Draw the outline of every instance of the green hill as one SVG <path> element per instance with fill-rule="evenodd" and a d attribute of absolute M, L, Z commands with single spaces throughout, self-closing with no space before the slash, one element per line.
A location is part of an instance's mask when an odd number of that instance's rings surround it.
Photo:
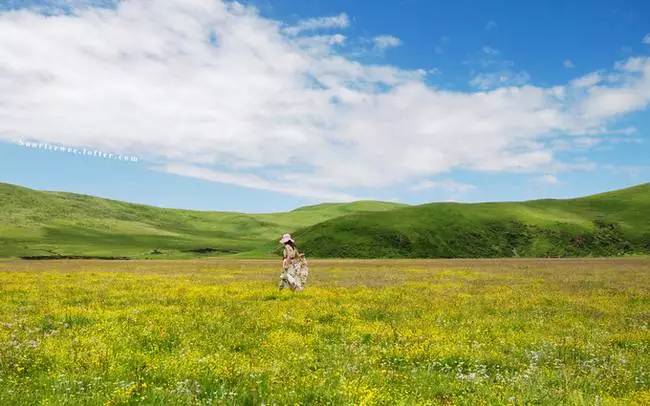
<path fill-rule="evenodd" d="M 576 199 L 558 200 L 540 200 L 516 203 L 483 203 L 477 204 L 435 203 L 396 209 L 386 213 L 356 213 L 328 220 L 304 229 L 297 233 L 302 249 L 314 257 L 419 257 L 423 258 L 442 257 L 500 257 L 523 256 L 532 257 L 603 256 L 650 253 L 650 183 L 630 188 Z"/>
<path fill-rule="evenodd" d="M 277 239 L 283 232 L 296 232 L 301 248 L 311 257 L 498 257 L 521 256 L 604 256 L 650 252 L 650 184 L 577 199 L 478 204 L 436 203 L 414 206 L 385 202 L 367 201 L 339 204 L 328 203 L 304 207 L 285 213 L 252 214 L 165 209 L 69 193 L 37 191 L 0 182 L 0 257 L 57 257 L 64 256 L 151 258 L 183 258 L 224 255 L 246 257 L 263 257 L 271 255 L 277 247 Z"/>
<path fill-rule="evenodd" d="M 395 203 L 367 201 L 344 204 L 328 204 L 306 207 L 286 213 L 258 214 L 248 214 L 229 212 L 208 212 L 159 208 L 69 193 L 35 191 L 22 187 L 0 183 L 0 257 L 53 256 L 73 256 L 155 258 L 180 258 L 207 255 L 223 255 L 268 256 L 280 234 L 309 226 L 335 217 L 360 211 L 386 211 L 405 206 Z"/>

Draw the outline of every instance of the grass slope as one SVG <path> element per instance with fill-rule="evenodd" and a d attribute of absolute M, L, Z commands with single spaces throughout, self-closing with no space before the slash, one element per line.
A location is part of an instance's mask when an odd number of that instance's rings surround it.
<path fill-rule="evenodd" d="M 0 183 L 0 257 L 33 256 L 76 256 L 150 258 L 186 258 L 209 255 L 228 255 L 244 257 L 268 257 L 277 246 L 277 237 L 284 232 L 297 232 L 301 248 L 313 257 L 423 257 L 602 256 L 650 252 L 650 184 L 577 199 L 475 204 L 437 203 L 413 206 L 384 202 L 364 201 L 342 204 L 329 203 L 304 207 L 289 212 L 265 214 L 247 214 L 231 212 L 207 212 L 160 208 L 68 193 L 38 191 Z"/>
<path fill-rule="evenodd" d="M 515 203 L 487 203 L 475 204 L 437 203 L 401 208 L 385 213 L 355 213 L 323 222 L 302 230 L 297 234 L 302 248 L 312 256 L 369 258 L 374 257 L 450 257 L 571 256 L 606 256 L 637 253 L 650 253 L 650 183 L 630 188 L 577 199 L 559 200 L 543 200 Z"/>
<path fill-rule="evenodd" d="M 286 213 L 260 214 L 248 214 L 229 212 L 207 212 L 159 208 L 69 193 L 35 191 L 27 188 L 0 183 L 0 257 L 70 255 L 107 257 L 113 256 L 143 258 L 150 257 L 167 257 L 180 258 L 204 255 L 225 255 L 268 256 L 273 248 L 269 242 L 277 240 L 278 236 L 285 232 L 307 227 L 331 218 L 359 211 L 382 211 L 404 206 L 400 204 L 368 201 L 345 204 L 326 204 L 306 207 Z M 203 249 L 204 253 L 190 251 Z"/>

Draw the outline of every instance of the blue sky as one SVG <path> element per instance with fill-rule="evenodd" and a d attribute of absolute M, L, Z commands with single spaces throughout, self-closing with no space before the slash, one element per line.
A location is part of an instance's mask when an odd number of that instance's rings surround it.
<path fill-rule="evenodd" d="M 252 1 L 237 5 L 208 0 L 189 2 L 173 0 L 155 9 L 140 2 L 54 1 L 9 1 L 0 6 L 0 181 L 41 189 L 70 191 L 161 206 L 213 210 L 278 211 L 323 201 L 368 198 L 416 203 L 446 200 L 469 202 L 579 196 L 650 181 L 650 3 L 643 1 L 501 2 L 359 1 Z M 138 163 L 72 153 L 74 147 L 139 157 Z M 67 152 L 27 147 L 21 141 L 69 147 Z"/>

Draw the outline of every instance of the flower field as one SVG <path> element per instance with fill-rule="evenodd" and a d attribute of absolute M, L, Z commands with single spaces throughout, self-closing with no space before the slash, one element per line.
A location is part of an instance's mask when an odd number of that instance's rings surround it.
<path fill-rule="evenodd" d="M 650 258 L 551 260 L 424 260 L 312 261 L 310 280 L 304 293 L 278 292 L 279 261 L 231 260 L 139 261 L 0 261 L 0 404 L 450 404 L 650 404 Z"/>

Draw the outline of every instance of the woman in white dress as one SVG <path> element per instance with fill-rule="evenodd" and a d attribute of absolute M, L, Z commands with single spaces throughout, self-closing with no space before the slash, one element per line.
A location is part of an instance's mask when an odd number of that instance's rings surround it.
<path fill-rule="evenodd" d="M 283 271 L 280 276 L 280 280 L 279 289 L 281 290 L 286 287 L 288 287 L 293 291 L 302 291 L 306 284 L 309 271 L 308 270 L 307 262 L 303 254 L 299 252 L 293 239 L 290 234 L 284 234 L 279 242 L 284 245 L 283 258 L 282 267 L 283 265 Z"/>

